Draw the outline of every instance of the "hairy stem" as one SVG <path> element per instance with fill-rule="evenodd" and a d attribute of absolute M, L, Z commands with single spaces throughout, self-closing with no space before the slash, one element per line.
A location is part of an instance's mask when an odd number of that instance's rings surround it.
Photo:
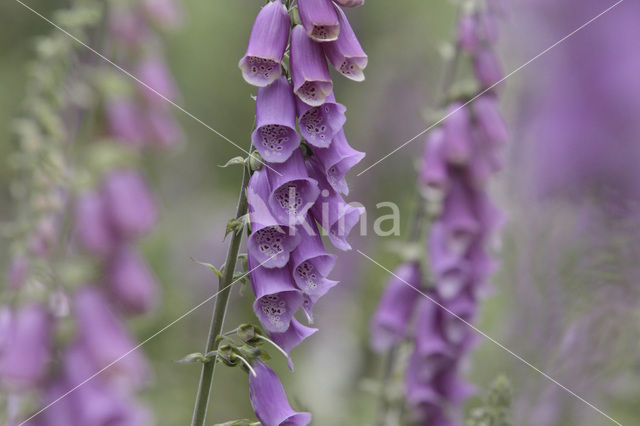
<path fill-rule="evenodd" d="M 205 353 L 215 351 L 218 345 L 217 338 L 221 332 L 227 308 L 230 292 L 230 288 L 233 283 L 233 278 L 243 233 L 242 231 L 233 232 L 228 249 L 222 277 L 219 282 L 219 293 L 217 297 L 209 331 Z M 200 378 L 191 426 L 204 426 L 208 407 L 216 360 L 212 358 L 211 362 L 203 363 Z M 246 195 L 246 188 L 250 174 L 248 165 L 244 167 L 242 182 L 236 212 L 236 219 L 247 213 L 248 205 Z"/>

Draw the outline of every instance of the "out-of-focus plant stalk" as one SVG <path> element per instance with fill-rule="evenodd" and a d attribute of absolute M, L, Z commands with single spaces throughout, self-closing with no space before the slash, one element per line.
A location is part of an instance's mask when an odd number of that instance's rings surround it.
<path fill-rule="evenodd" d="M 218 337 L 221 333 L 226 313 L 232 284 L 242 238 L 244 230 L 233 231 L 229 245 L 222 277 L 219 281 L 219 293 L 217 297 L 209 331 L 205 353 L 209 353 L 216 350 L 218 345 Z M 214 358 L 207 362 L 203 363 L 191 426 L 203 426 L 205 423 L 211 388 L 215 369 L 216 359 Z M 239 218 L 247 213 L 248 206 L 246 194 L 246 187 L 250 176 L 249 163 L 243 167 L 242 182 L 235 217 Z"/>
<path fill-rule="evenodd" d="M 385 426 L 391 405 L 388 390 L 393 378 L 393 373 L 396 369 L 399 352 L 397 347 L 392 347 L 385 356 L 384 366 L 381 375 L 377 406 L 379 407 L 377 419 L 379 426 Z M 409 227 L 407 241 L 411 247 L 421 242 L 434 214 L 428 206 L 428 200 L 418 191 L 416 191 L 416 203 Z M 446 102 L 453 85 L 460 60 L 461 53 L 460 44 L 455 42 L 454 49 L 445 65 L 441 89 L 441 99 L 438 105 L 442 105 Z M 457 14 L 456 23 L 459 19 L 460 13 Z"/>

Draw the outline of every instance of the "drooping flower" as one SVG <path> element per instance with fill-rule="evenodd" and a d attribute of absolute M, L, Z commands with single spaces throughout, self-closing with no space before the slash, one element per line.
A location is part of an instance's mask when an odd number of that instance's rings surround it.
<path fill-rule="evenodd" d="M 294 92 L 302 101 L 312 106 L 319 106 L 323 104 L 327 96 L 332 93 L 333 85 L 324 54 L 320 45 L 309 38 L 301 25 L 297 25 L 291 32 L 291 56 L 290 60 L 291 74 Z"/>
<path fill-rule="evenodd" d="M 363 71 L 366 67 L 368 63 L 368 58 L 361 46 L 343 11 L 339 8 L 336 8 L 338 15 L 340 27 L 340 33 L 337 40 L 323 44 L 323 49 L 329 60 L 340 74 L 354 81 L 363 81 L 365 78 Z"/>
<path fill-rule="evenodd" d="M 266 169 L 254 172 L 249 182 L 247 193 L 251 226 L 251 232 L 247 242 L 249 254 L 261 265 L 268 268 L 280 268 L 285 266 L 289 260 L 290 252 L 294 250 L 300 242 L 300 238 L 294 227 L 277 220 L 271 212 L 267 202 L 271 192 Z"/>
<path fill-rule="evenodd" d="M 146 312 L 153 306 L 157 299 L 158 295 L 157 285 L 152 273 L 147 265 L 133 247 L 123 244 L 117 248 L 109 259 L 107 279 L 108 290 L 118 304 L 125 308 L 127 311 L 138 314 Z"/>
<path fill-rule="evenodd" d="M 425 143 L 421 160 L 420 171 L 418 182 L 424 196 L 427 200 L 438 201 L 444 196 L 449 180 L 449 174 L 444 152 L 444 132 L 440 127 L 432 131 L 428 136 Z"/>
<path fill-rule="evenodd" d="M 122 170 L 112 171 L 103 181 L 101 191 L 108 213 L 108 217 L 115 232 L 120 236 L 124 238 L 139 237 L 149 232 L 155 224 L 157 216 L 156 207 L 149 190 L 143 179 L 135 170 Z"/>
<path fill-rule="evenodd" d="M 78 338 L 86 350 L 96 371 L 108 366 L 104 373 L 137 388 L 146 381 L 150 373 L 148 364 L 140 352 L 136 350 L 136 344 L 110 305 L 107 297 L 96 287 L 88 286 L 76 292 L 73 308 L 74 316 L 79 326 L 78 333 Z"/>
<path fill-rule="evenodd" d="M 388 337 L 380 327 L 372 327 L 372 343 L 384 351 L 396 346 L 414 317 L 413 350 L 406 373 L 406 398 L 410 419 L 417 424 L 452 425 L 460 423 L 452 414 L 474 389 L 461 378 L 461 367 L 473 345 L 475 335 L 469 326 L 475 319 L 478 298 L 486 288 L 486 283 L 495 265 L 488 251 L 488 243 L 502 219 L 490 201 L 486 183 L 501 167 L 499 149 L 508 141 L 507 129 L 498 109 L 497 90 L 492 90 L 466 105 L 464 97 L 453 99 L 447 108 L 448 113 L 443 124 L 432 131 L 426 139 L 418 182 L 422 199 L 431 213 L 427 243 L 429 275 L 433 280 L 425 291 L 426 297 L 416 304 L 406 292 L 406 299 L 396 295 L 404 291 L 392 280 L 373 319 L 386 316 L 395 333 Z M 488 11 L 483 9 L 461 17 L 457 45 L 463 55 L 468 55 L 481 89 L 487 88 L 501 78 L 501 70 L 492 46 L 498 34 L 493 17 L 482 18 Z M 397 309 L 391 310 L 389 300 L 396 301 Z"/>
<path fill-rule="evenodd" d="M 343 130 L 340 130 L 335 136 L 327 149 L 314 149 L 314 154 L 324 170 L 325 177 L 330 185 L 336 192 L 348 195 L 349 189 L 345 177 L 348 172 L 365 157 L 364 153 L 356 150 L 349 145 Z"/>
<path fill-rule="evenodd" d="M 281 76 L 281 62 L 288 42 L 290 26 L 288 12 L 280 0 L 276 0 L 268 3 L 262 8 L 255 21 L 252 29 L 246 53 L 239 63 L 244 79 L 250 84 L 261 87 L 267 86 L 276 80 Z"/>
<path fill-rule="evenodd" d="M 464 165 L 468 162 L 471 155 L 472 145 L 471 121 L 468 109 L 461 102 L 455 102 L 447 110 L 449 115 L 447 119 L 443 124 L 444 139 L 443 144 L 444 155 L 448 162 L 455 165 Z"/>
<path fill-rule="evenodd" d="M 337 39 L 342 29 L 340 23 L 336 10 L 331 0 L 297 0 L 297 4 L 299 12 L 300 20 L 308 37 L 318 42 L 329 42 Z"/>
<path fill-rule="evenodd" d="M 276 374 L 264 362 L 257 360 L 252 366 L 257 376 L 249 375 L 249 382 L 250 400 L 257 417 L 264 426 L 307 426 L 311 421 L 311 414 L 304 412 L 297 412 L 292 409 L 289 403 L 283 387 Z"/>
<path fill-rule="evenodd" d="M 298 228 L 301 235 L 301 242 L 298 246 L 291 254 L 291 259 L 290 263 L 292 275 L 297 286 L 301 291 L 308 295 L 315 296 L 321 296 L 338 283 L 326 278 L 334 267 L 336 259 L 335 255 L 328 254 L 325 249 L 317 227 L 311 218 L 307 217 L 305 223 Z"/>
<path fill-rule="evenodd" d="M 112 424 L 145 425 L 150 425 L 150 413 L 132 398 L 128 393 L 124 392 L 112 383 L 100 376 L 93 377 L 96 372 L 91 353 L 80 341 L 66 349 L 63 361 L 64 384 L 67 388 L 56 387 L 52 389 L 54 397 L 57 393 L 78 387 L 73 393 L 68 395 L 61 393 L 58 397 L 68 398 L 70 400 L 56 414 L 73 418 L 76 422 L 71 424 L 104 426 Z"/>
<path fill-rule="evenodd" d="M 290 322 L 296 312 L 302 304 L 302 294 L 295 284 L 288 268 L 268 268 L 261 266 L 250 255 L 249 262 L 250 274 L 252 285 L 256 299 L 254 303 L 254 312 L 267 331 L 279 333 L 285 332 L 289 327 Z"/>
<path fill-rule="evenodd" d="M 287 160 L 300 145 L 300 137 L 295 127 L 296 112 L 295 101 L 291 86 L 285 77 L 280 77 L 268 86 L 259 88 L 256 104 L 256 127 L 251 136 L 253 145 L 266 161 L 274 163 L 281 163 Z"/>
<path fill-rule="evenodd" d="M 312 107 L 304 102 L 297 98 L 297 113 L 299 118 L 300 132 L 305 141 L 317 148 L 326 148 L 332 146 L 334 138 L 341 130 L 346 121 L 345 113 L 346 109 L 342 104 L 337 103 L 332 92 L 326 98 L 325 102 L 320 106 Z"/>
<path fill-rule="evenodd" d="M 251 227 L 247 243 L 250 278 L 255 295 L 254 311 L 271 339 L 288 354 L 288 366 L 293 370 L 290 351 L 318 330 L 304 325 L 294 316 L 301 308 L 309 324 L 313 321 L 313 307 L 337 282 L 328 277 L 335 263 L 335 256 L 326 252 L 316 222 L 329 232 L 329 239 L 340 249 L 350 249 L 346 236 L 359 219 L 363 209 L 348 205 L 339 193 L 348 194 L 345 174 L 365 156 L 349 146 L 342 128 L 346 120 L 344 106 L 336 102 L 323 46 L 330 50 L 334 63 L 345 72 L 366 66 L 366 57 L 341 11 L 331 0 L 298 0 L 297 5 L 301 24 L 292 28 L 289 46 L 290 57 L 289 66 L 291 81 L 280 75 L 280 62 L 286 49 L 286 42 L 280 47 L 277 28 L 264 38 L 264 43 L 271 43 L 270 47 L 260 47 L 266 52 L 278 52 L 267 59 L 278 62 L 278 74 L 271 83 L 251 81 L 242 70 L 246 80 L 259 86 L 256 106 L 256 128 L 252 135 L 252 144 L 266 162 L 261 169 L 253 172 L 246 189 Z M 258 378 L 251 378 L 251 399 L 258 419 L 266 426 L 309 424 L 311 417 L 308 413 L 297 413 L 290 409 L 278 378 L 259 360 L 254 366 Z M 264 367 L 271 373 L 270 386 L 259 386 Z M 351 7 L 364 3 L 358 0 L 339 3 Z M 258 18 L 253 30 L 247 55 L 249 55 L 258 22 Z M 344 19 L 345 35 L 340 39 L 341 19 Z M 296 131 L 296 117 L 304 144 Z M 277 1 L 265 6 L 275 8 Z M 286 23 L 286 36 L 289 30 L 288 17 Z"/>
<path fill-rule="evenodd" d="M 2 331 L 8 334 L 2 337 L 6 339 L 0 348 L 0 381 L 3 385 L 13 389 L 27 389 L 36 385 L 43 379 L 47 372 L 47 368 L 51 358 L 50 348 L 51 340 L 51 318 L 43 306 L 34 304 L 19 308 L 10 315 L 5 314 L 5 324 Z"/>
<path fill-rule="evenodd" d="M 175 0 L 142 0 L 142 5 L 149 16 L 153 21 L 165 28 L 172 29 L 180 25 L 183 17 L 183 13 L 179 3 Z"/>
<path fill-rule="evenodd" d="M 266 169 L 271 191 L 268 200 L 269 207 L 276 218 L 284 223 L 296 225 L 304 221 L 307 213 L 317 200 L 320 193 L 318 186 L 318 181 L 309 176 L 302 153 L 299 149 L 294 151 L 286 162 L 278 164 L 272 164 L 270 169 Z"/>
<path fill-rule="evenodd" d="M 328 182 L 323 172 L 322 166 L 313 158 L 309 158 L 307 162 L 309 174 L 318 181 L 318 185 L 320 189 L 320 195 L 311 209 L 311 214 L 328 233 L 329 238 L 332 244 L 337 248 L 344 251 L 352 249 L 346 238 L 352 229 L 358 222 L 364 211 L 363 207 L 353 206 L 345 202 L 343 198 L 334 190 Z"/>
<path fill-rule="evenodd" d="M 371 345 L 376 351 L 383 352 L 388 350 L 407 337 L 411 318 L 414 312 L 416 302 L 422 297 L 417 290 L 421 288 L 421 274 L 418 263 L 408 262 L 398 267 L 391 277 L 370 324 L 371 332 Z"/>
<path fill-rule="evenodd" d="M 485 89 L 496 84 L 502 80 L 504 75 L 498 58 L 493 50 L 486 48 L 481 48 L 475 53 L 474 58 L 475 76 Z"/>
<path fill-rule="evenodd" d="M 116 237 L 114 232 L 111 227 L 105 203 L 100 193 L 96 191 L 90 191 L 78 197 L 76 201 L 74 220 L 75 224 L 75 235 L 77 240 L 84 249 L 93 254 L 101 256 L 106 256 L 112 251 L 116 243 Z"/>
<path fill-rule="evenodd" d="M 158 93 L 168 99 L 174 100 L 177 96 L 177 89 L 164 58 L 157 53 L 146 55 L 143 59 L 138 62 L 136 76 L 147 85 L 151 88 L 150 89 L 145 86 L 141 86 L 142 93 L 147 101 L 152 104 L 165 106 L 166 100 L 159 96 Z"/>

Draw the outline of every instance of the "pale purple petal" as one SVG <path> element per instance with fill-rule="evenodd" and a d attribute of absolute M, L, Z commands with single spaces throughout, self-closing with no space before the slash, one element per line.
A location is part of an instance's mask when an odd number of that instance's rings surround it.
<path fill-rule="evenodd" d="M 150 231 L 156 223 L 157 215 L 155 204 L 147 185 L 142 176 L 133 170 L 117 170 L 112 172 L 104 179 L 101 190 L 104 202 L 105 202 L 111 224 L 118 235 L 126 238 L 142 236 Z"/>
<path fill-rule="evenodd" d="M 290 63 L 294 92 L 302 101 L 312 106 L 319 106 L 323 104 L 326 98 L 333 90 L 333 86 L 324 54 L 320 45 L 309 38 L 301 24 L 293 28 L 291 35 L 291 54 Z"/>
<path fill-rule="evenodd" d="M 320 192 L 317 181 L 309 177 L 301 150 L 295 150 L 286 162 L 278 164 L 274 164 L 266 171 L 271 189 L 271 193 L 268 200 L 269 207 L 277 219 L 292 226 L 305 220 L 306 214 L 311 207 L 316 201 Z"/>
<path fill-rule="evenodd" d="M 345 113 L 346 109 L 342 104 L 337 103 L 332 92 L 327 97 L 324 104 L 315 107 L 314 108 L 297 98 L 297 112 L 299 119 L 300 132 L 305 141 L 314 146 L 320 148 L 326 148 L 331 145 L 334 137 L 342 128 L 346 121 Z"/>
<path fill-rule="evenodd" d="M 403 264 L 396 269 L 390 279 L 373 317 L 370 325 L 371 345 L 373 349 L 379 352 L 387 351 L 399 343 L 406 337 L 411 318 L 417 301 L 422 297 L 416 289 L 421 289 L 421 272 L 417 263 L 412 262 Z"/>
<path fill-rule="evenodd" d="M 256 103 L 256 127 L 251 136 L 253 145 L 265 160 L 271 163 L 281 163 L 287 160 L 300 144 L 300 137 L 296 130 L 295 122 L 296 116 L 295 98 L 290 85 L 286 77 L 281 77 L 268 86 L 259 88 Z"/>
<path fill-rule="evenodd" d="M 352 229 L 359 221 L 361 216 L 364 212 L 364 207 L 356 207 L 346 203 L 340 195 L 330 186 L 325 177 L 321 166 L 317 160 L 310 158 L 307 162 L 309 171 L 311 176 L 317 179 L 321 192 L 320 196 L 311 209 L 311 214 L 328 233 L 329 238 L 332 244 L 337 248 L 344 251 L 352 249 L 346 238 Z"/>
<path fill-rule="evenodd" d="M 147 85 L 139 85 L 139 88 L 146 101 L 153 105 L 163 105 L 167 102 L 164 98 L 175 100 L 177 96 L 177 89 L 170 71 L 165 61 L 158 53 L 142 58 L 137 65 L 136 77 Z"/>
<path fill-rule="evenodd" d="M 435 199 L 440 200 L 444 195 L 448 185 L 449 179 L 448 167 L 444 155 L 444 131 L 440 128 L 435 128 L 429 135 L 425 144 L 423 152 L 419 178 L 419 182 L 423 191 L 428 199 Z"/>
<path fill-rule="evenodd" d="M 143 313 L 148 311 L 156 303 L 158 296 L 158 288 L 154 277 L 151 271 L 145 262 L 133 248 L 127 245 L 123 245 L 118 248 L 111 257 L 108 264 L 108 272 L 107 277 L 108 289 L 113 298 L 123 307 L 128 311 L 134 313 Z"/>
<path fill-rule="evenodd" d="M 337 39 L 342 30 L 336 10 L 331 0 L 297 0 L 297 4 L 299 12 L 300 20 L 305 30 L 308 37 L 318 42 L 325 42 L 332 41 Z"/>
<path fill-rule="evenodd" d="M 110 224 L 106 203 L 98 192 L 91 191 L 79 196 L 76 202 L 74 218 L 75 220 L 75 227 L 74 234 L 82 248 L 95 255 L 104 256 L 108 255 L 113 249 L 116 243 L 117 238 Z"/>
<path fill-rule="evenodd" d="M 290 254 L 300 242 L 300 238 L 294 227 L 282 224 L 272 213 L 268 205 L 268 198 L 271 192 L 266 169 L 254 172 L 249 182 L 247 193 L 251 226 L 251 231 L 247 243 L 249 254 L 255 258 L 257 262 L 268 268 L 280 268 L 285 266 L 289 260 Z"/>
<path fill-rule="evenodd" d="M 298 229 L 303 240 L 291 254 L 291 260 L 290 265 L 292 270 L 292 274 L 296 284 L 304 293 L 317 296 L 325 294 L 330 288 L 338 283 L 325 279 L 334 267 L 336 259 L 335 255 L 328 254 L 325 249 L 318 229 L 313 218 L 307 217 L 305 221 Z"/>
<path fill-rule="evenodd" d="M 443 148 L 445 157 L 449 163 L 460 166 L 465 164 L 470 160 L 472 146 L 471 137 L 471 121 L 468 109 L 462 103 L 456 102 L 451 104 L 447 111 L 447 118 L 443 125 L 444 135 Z"/>
<path fill-rule="evenodd" d="M 251 373 L 249 376 L 249 388 L 251 404 L 258 419 L 265 426 L 307 426 L 311 421 L 311 414 L 304 412 L 298 413 L 291 408 L 282 385 L 275 373 L 262 360 L 256 360 L 252 366 L 256 373 L 255 378 Z"/>
<path fill-rule="evenodd" d="M 313 149 L 314 154 L 322 165 L 327 181 L 335 191 L 346 195 L 350 192 L 345 179 L 346 174 L 365 157 L 365 154 L 354 149 L 349 145 L 343 130 L 340 130 L 335 136 L 328 148 L 324 149 Z"/>
<path fill-rule="evenodd" d="M 335 8 L 338 13 L 340 28 L 340 33 L 337 40 L 332 42 L 323 44 L 323 49 L 329 60 L 337 71 L 344 76 L 352 80 L 360 82 L 365 79 L 363 71 L 366 67 L 368 63 L 368 58 L 361 46 L 343 11 L 339 8 Z"/>
<path fill-rule="evenodd" d="M 280 0 L 276 0 L 264 6 L 257 16 L 252 29 L 246 53 L 239 63 L 244 79 L 250 84 L 261 87 L 267 86 L 280 77 L 282 72 L 281 63 L 289 37 L 290 24 L 288 12 Z"/>
<path fill-rule="evenodd" d="M 42 306 L 34 304 L 19 308 L 13 313 L 3 328 L 7 331 L 6 341 L 0 356 L 0 380 L 4 386 L 18 390 L 31 388 L 39 383 L 45 376 L 51 357 L 50 351 L 52 319 Z"/>
<path fill-rule="evenodd" d="M 91 359 L 96 371 L 112 364 L 103 374 L 114 377 L 135 387 L 141 386 L 148 378 L 150 370 L 146 360 L 140 351 L 134 349 L 136 345 L 126 328 L 110 306 L 109 300 L 95 287 L 84 287 L 76 293 L 73 307 L 76 320 L 79 326 L 78 331 L 78 337 L 90 355 Z M 120 360 L 113 364 L 114 360 Z"/>

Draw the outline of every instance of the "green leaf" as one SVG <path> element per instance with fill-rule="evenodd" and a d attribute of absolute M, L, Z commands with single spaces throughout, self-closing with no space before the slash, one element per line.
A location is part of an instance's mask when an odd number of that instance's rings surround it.
<path fill-rule="evenodd" d="M 228 167 L 232 165 L 245 165 L 245 160 L 244 158 L 240 156 L 236 156 L 227 161 L 224 165 L 219 165 L 218 167 L 224 168 Z"/>
<path fill-rule="evenodd" d="M 213 265 L 209 263 L 199 261 L 193 258 L 191 260 L 197 263 L 210 269 L 216 275 L 220 278 L 222 278 L 223 275 L 221 271 Z"/>
<path fill-rule="evenodd" d="M 174 361 L 179 364 L 201 363 L 205 363 L 209 362 L 209 358 L 199 352 L 194 352 L 196 353 L 191 353 L 178 360 Z"/>

